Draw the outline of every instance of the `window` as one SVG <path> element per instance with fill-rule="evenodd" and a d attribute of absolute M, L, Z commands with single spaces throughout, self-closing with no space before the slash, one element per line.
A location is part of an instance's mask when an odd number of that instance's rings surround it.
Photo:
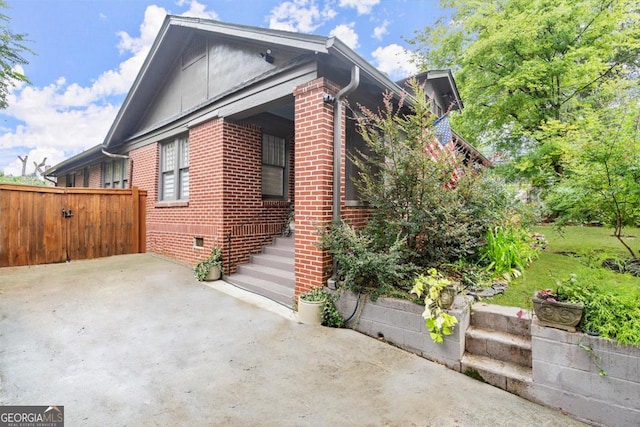
<path fill-rule="evenodd" d="M 76 185 L 75 180 L 76 176 L 75 173 L 71 173 L 73 174 L 68 174 L 66 175 L 66 179 L 65 181 L 66 187 L 75 187 Z"/>
<path fill-rule="evenodd" d="M 285 198 L 286 142 L 284 138 L 271 135 L 263 134 L 262 145 L 262 195 L 266 198 Z"/>
<path fill-rule="evenodd" d="M 187 138 L 183 136 L 166 142 L 162 143 L 160 147 L 160 183 L 159 200 L 169 201 L 172 200 L 187 200 L 189 197 L 189 143 Z"/>
<path fill-rule="evenodd" d="M 128 159 L 114 159 L 114 160 L 103 163 L 103 188 L 127 188 L 128 182 Z"/>

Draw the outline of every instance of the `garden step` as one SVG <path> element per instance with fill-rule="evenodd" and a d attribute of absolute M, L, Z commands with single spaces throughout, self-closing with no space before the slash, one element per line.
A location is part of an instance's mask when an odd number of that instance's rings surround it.
<path fill-rule="evenodd" d="M 276 255 L 264 254 L 259 254 L 257 255 L 252 255 L 250 263 L 258 265 L 262 265 L 287 271 L 291 272 L 293 273 L 295 268 L 294 257 L 285 257 Z"/>
<path fill-rule="evenodd" d="M 289 286 L 284 286 L 274 282 L 257 278 L 253 276 L 238 273 L 225 278 L 226 281 L 238 287 L 252 292 L 268 298 L 281 304 L 292 309 L 293 305 L 294 288 Z"/>
<path fill-rule="evenodd" d="M 532 384 L 532 369 L 503 361 L 468 353 L 465 353 L 461 361 L 461 372 L 473 377 L 479 375 L 482 380 L 492 385 L 515 394 L 525 397 L 528 395 L 527 391 L 530 384 Z"/>
<path fill-rule="evenodd" d="M 522 309 L 517 307 L 507 307 L 479 302 L 472 305 L 471 325 L 483 329 L 505 332 L 510 334 L 530 337 L 530 328 L 532 316 L 531 311 Z M 519 312 L 522 315 L 518 316 Z"/>
<path fill-rule="evenodd" d="M 488 357 L 531 368 L 532 364 L 531 349 L 531 338 L 518 335 L 510 334 L 505 332 L 482 329 L 475 326 L 471 326 L 466 330 L 465 343 L 465 348 L 467 352 L 480 356 Z"/>

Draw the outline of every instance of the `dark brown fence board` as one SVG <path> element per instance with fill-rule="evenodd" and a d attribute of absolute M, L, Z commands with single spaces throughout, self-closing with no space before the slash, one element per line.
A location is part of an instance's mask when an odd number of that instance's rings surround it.
<path fill-rule="evenodd" d="M 145 213 L 146 191 L 139 191 L 136 187 L 124 190 L 71 188 L 71 189 L 0 184 L 0 267 L 51 263 L 141 252 L 145 252 Z M 64 218 L 62 209 L 73 212 L 73 217 Z"/>

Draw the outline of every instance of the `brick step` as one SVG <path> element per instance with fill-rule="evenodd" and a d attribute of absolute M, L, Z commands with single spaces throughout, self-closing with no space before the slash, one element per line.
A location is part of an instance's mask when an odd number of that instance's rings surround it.
<path fill-rule="evenodd" d="M 530 337 L 531 323 L 532 315 L 530 311 L 515 307 L 508 307 L 478 302 L 472 306 L 471 325 L 483 329 L 504 332 L 515 335 Z M 522 311 L 521 317 L 517 314 Z"/>
<path fill-rule="evenodd" d="M 525 397 L 528 395 L 527 391 L 532 382 L 532 369 L 503 361 L 468 353 L 465 353 L 461 361 L 461 372 L 473 376 L 477 374 L 486 382 L 492 385 L 515 394 Z"/>
<path fill-rule="evenodd" d="M 252 276 L 241 274 L 235 274 L 224 279 L 228 282 L 238 287 L 266 297 L 279 303 L 287 307 L 293 308 L 294 287 L 284 286 L 274 282 L 257 278 Z"/>
<path fill-rule="evenodd" d="M 531 338 L 518 335 L 510 334 L 505 332 L 483 329 L 476 326 L 471 326 L 466 330 L 465 343 L 465 349 L 468 353 L 491 358 L 530 368 L 532 367 L 531 344 Z"/>
<path fill-rule="evenodd" d="M 249 264 L 239 265 L 236 273 L 270 282 L 293 289 L 295 286 L 295 274 L 291 272 L 276 268 L 268 267 L 263 265 Z"/>
<path fill-rule="evenodd" d="M 293 273 L 295 269 L 294 257 L 286 257 L 275 255 L 266 254 L 261 254 L 251 256 L 251 264 L 261 265 L 278 269 L 286 271 Z"/>

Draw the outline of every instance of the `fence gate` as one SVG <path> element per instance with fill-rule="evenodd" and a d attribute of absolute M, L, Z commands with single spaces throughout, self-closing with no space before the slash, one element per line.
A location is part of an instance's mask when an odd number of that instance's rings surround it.
<path fill-rule="evenodd" d="M 146 191 L 139 191 L 136 187 L 120 190 L 107 189 L 61 188 L 0 184 L 0 267 L 43 264 L 124 254 L 145 252 L 145 221 Z"/>

